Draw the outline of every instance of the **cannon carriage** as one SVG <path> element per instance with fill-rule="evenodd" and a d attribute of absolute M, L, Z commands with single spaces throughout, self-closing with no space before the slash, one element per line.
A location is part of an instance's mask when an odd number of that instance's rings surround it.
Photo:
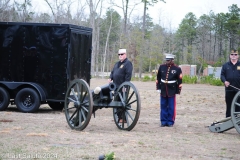
<path fill-rule="evenodd" d="M 238 91 L 238 92 L 234 97 L 231 106 L 231 117 L 228 117 L 224 119 L 214 122 L 209 126 L 209 130 L 212 132 L 217 133 L 222 133 L 231 129 L 235 128 L 238 133 L 240 134 L 240 91 Z"/>
<path fill-rule="evenodd" d="M 117 89 L 113 83 L 108 84 L 101 87 L 97 87 L 94 91 L 90 91 L 88 84 L 84 80 L 78 79 L 72 82 L 67 91 L 65 99 L 65 107 L 64 107 L 66 118 L 68 124 L 72 129 L 81 130 L 85 129 L 91 119 L 91 115 L 95 113 L 98 109 L 107 108 L 113 108 L 113 115 L 114 121 L 116 125 L 119 129 L 128 131 L 132 130 L 135 126 L 139 118 L 141 107 L 140 96 L 136 87 L 130 82 L 123 82 Z"/>
<path fill-rule="evenodd" d="M 92 43 L 92 29 L 86 27 L 67 24 L 33 23 L 5 22 L 0 22 L 0 111 L 6 110 L 10 104 L 16 105 L 19 111 L 29 113 L 36 112 L 42 104 L 48 104 L 54 110 L 64 110 L 67 122 L 72 129 L 83 130 L 88 124 L 92 116 L 98 109 L 105 108 L 112 108 L 115 122 L 118 128 L 124 130 L 131 130 L 136 124 L 138 120 L 140 112 L 140 97 L 138 92 L 134 85 L 130 82 L 126 82 L 117 88 L 112 84 L 100 87 L 99 93 L 89 90 L 90 83 Z M 119 121 L 120 118 L 124 120 L 120 125 Z M 119 112 L 122 115 L 119 117 Z"/>

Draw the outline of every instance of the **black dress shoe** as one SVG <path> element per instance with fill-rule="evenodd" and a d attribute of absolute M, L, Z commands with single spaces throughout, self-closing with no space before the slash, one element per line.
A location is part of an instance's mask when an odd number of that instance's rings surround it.
<path fill-rule="evenodd" d="M 168 127 L 173 127 L 173 125 L 168 125 Z"/>
<path fill-rule="evenodd" d="M 160 127 L 165 127 L 166 125 L 161 124 Z"/>

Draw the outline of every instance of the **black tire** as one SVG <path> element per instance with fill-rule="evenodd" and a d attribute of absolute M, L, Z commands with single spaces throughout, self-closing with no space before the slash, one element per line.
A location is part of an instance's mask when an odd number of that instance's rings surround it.
<path fill-rule="evenodd" d="M 17 94 L 15 98 L 15 103 L 19 111 L 24 112 L 32 113 L 37 111 L 39 109 L 40 105 L 40 99 L 38 93 L 33 89 L 29 88 L 25 88 L 21 90 L 17 93 Z"/>
<path fill-rule="evenodd" d="M 10 97 L 9 94 L 4 88 L 0 87 L 0 111 L 2 111 L 6 110 L 6 109 L 8 106 L 10 101 Z"/>
<path fill-rule="evenodd" d="M 114 101 L 119 101 L 122 103 L 122 107 L 118 108 L 113 108 L 113 115 L 116 126 L 120 129 L 129 131 L 133 129 L 137 123 L 138 120 L 140 115 L 141 105 L 140 96 L 136 87 L 130 82 L 124 82 L 118 87 Z M 122 123 L 119 122 L 120 119 L 122 119 Z"/>
<path fill-rule="evenodd" d="M 54 110 L 59 111 L 63 110 L 64 106 L 64 102 L 48 102 L 48 104 L 50 107 L 51 108 Z"/>
<path fill-rule="evenodd" d="M 238 92 L 233 99 L 231 107 L 231 116 L 232 122 L 235 128 L 240 135 L 240 91 L 238 91 Z"/>
<path fill-rule="evenodd" d="M 66 119 L 68 123 L 68 124 L 72 129 L 79 130 L 83 130 L 86 128 L 90 121 L 93 109 L 93 105 L 92 94 L 90 91 L 89 86 L 84 80 L 80 79 L 76 79 L 74 80 L 73 80 L 68 88 L 65 98 L 65 105 L 64 107 Z"/>

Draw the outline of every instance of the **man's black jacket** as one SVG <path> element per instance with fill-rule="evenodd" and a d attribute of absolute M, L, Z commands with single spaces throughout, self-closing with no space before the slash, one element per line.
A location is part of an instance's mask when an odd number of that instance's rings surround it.
<path fill-rule="evenodd" d="M 116 85 L 118 88 L 123 82 L 127 81 L 130 81 L 132 76 L 132 71 L 133 69 L 132 64 L 127 58 L 122 62 L 120 61 L 115 64 L 112 71 L 111 70 L 110 78 Z"/>
<path fill-rule="evenodd" d="M 221 80 L 224 84 L 225 81 L 228 81 L 230 84 L 231 85 L 235 87 L 240 88 L 240 61 L 238 61 L 234 66 L 233 63 L 230 61 L 226 63 L 222 66 L 221 75 Z M 225 87 L 226 91 L 238 91 L 238 90 L 230 86 L 229 87 Z"/>

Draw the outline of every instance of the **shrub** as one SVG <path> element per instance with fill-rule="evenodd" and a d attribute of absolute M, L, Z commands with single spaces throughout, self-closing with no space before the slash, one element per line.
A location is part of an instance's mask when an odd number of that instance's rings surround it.
<path fill-rule="evenodd" d="M 182 79 L 182 83 L 191 84 L 196 84 L 198 79 L 197 76 L 194 76 L 184 75 Z"/>
<path fill-rule="evenodd" d="M 210 82 L 210 85 L 219 86 L 224 86 L 224 84 L 221 80 L 217 78 L 213 78 Z"/>
<path fill-rule="evenodd" d="M 149 81 L 152 79 L 148 76 L 144 76 L 143 79 L 144 82 Z"/>
<path fill-rule="evenodd" d="M 213 75 L 208 75 L 210 76 L 204 76 L 200 77 L 200 83 L 205 84 L 210 84 L 213 79 Z"/>
<path fill-rule="evenodd" d="M 138 77 L 133 77 L 132 76 L 131 81 L 139 81 L 140 78 Z"/>
<path fill-rule="evenodd" d="M 156 75 L 154 75 L 151 77 L 151 81 L 156 81 L 157 78 Z"/>
<path fill-rule="evenodd" d="M 212 75 L 208 75 L 210 76 L 202 76 L 200 79 L 200 83 L 204 84 L 208 84 L 216 86 L 223 86 L 224 85 L 222 81 L 218 78 L 216 78 Z"/>

